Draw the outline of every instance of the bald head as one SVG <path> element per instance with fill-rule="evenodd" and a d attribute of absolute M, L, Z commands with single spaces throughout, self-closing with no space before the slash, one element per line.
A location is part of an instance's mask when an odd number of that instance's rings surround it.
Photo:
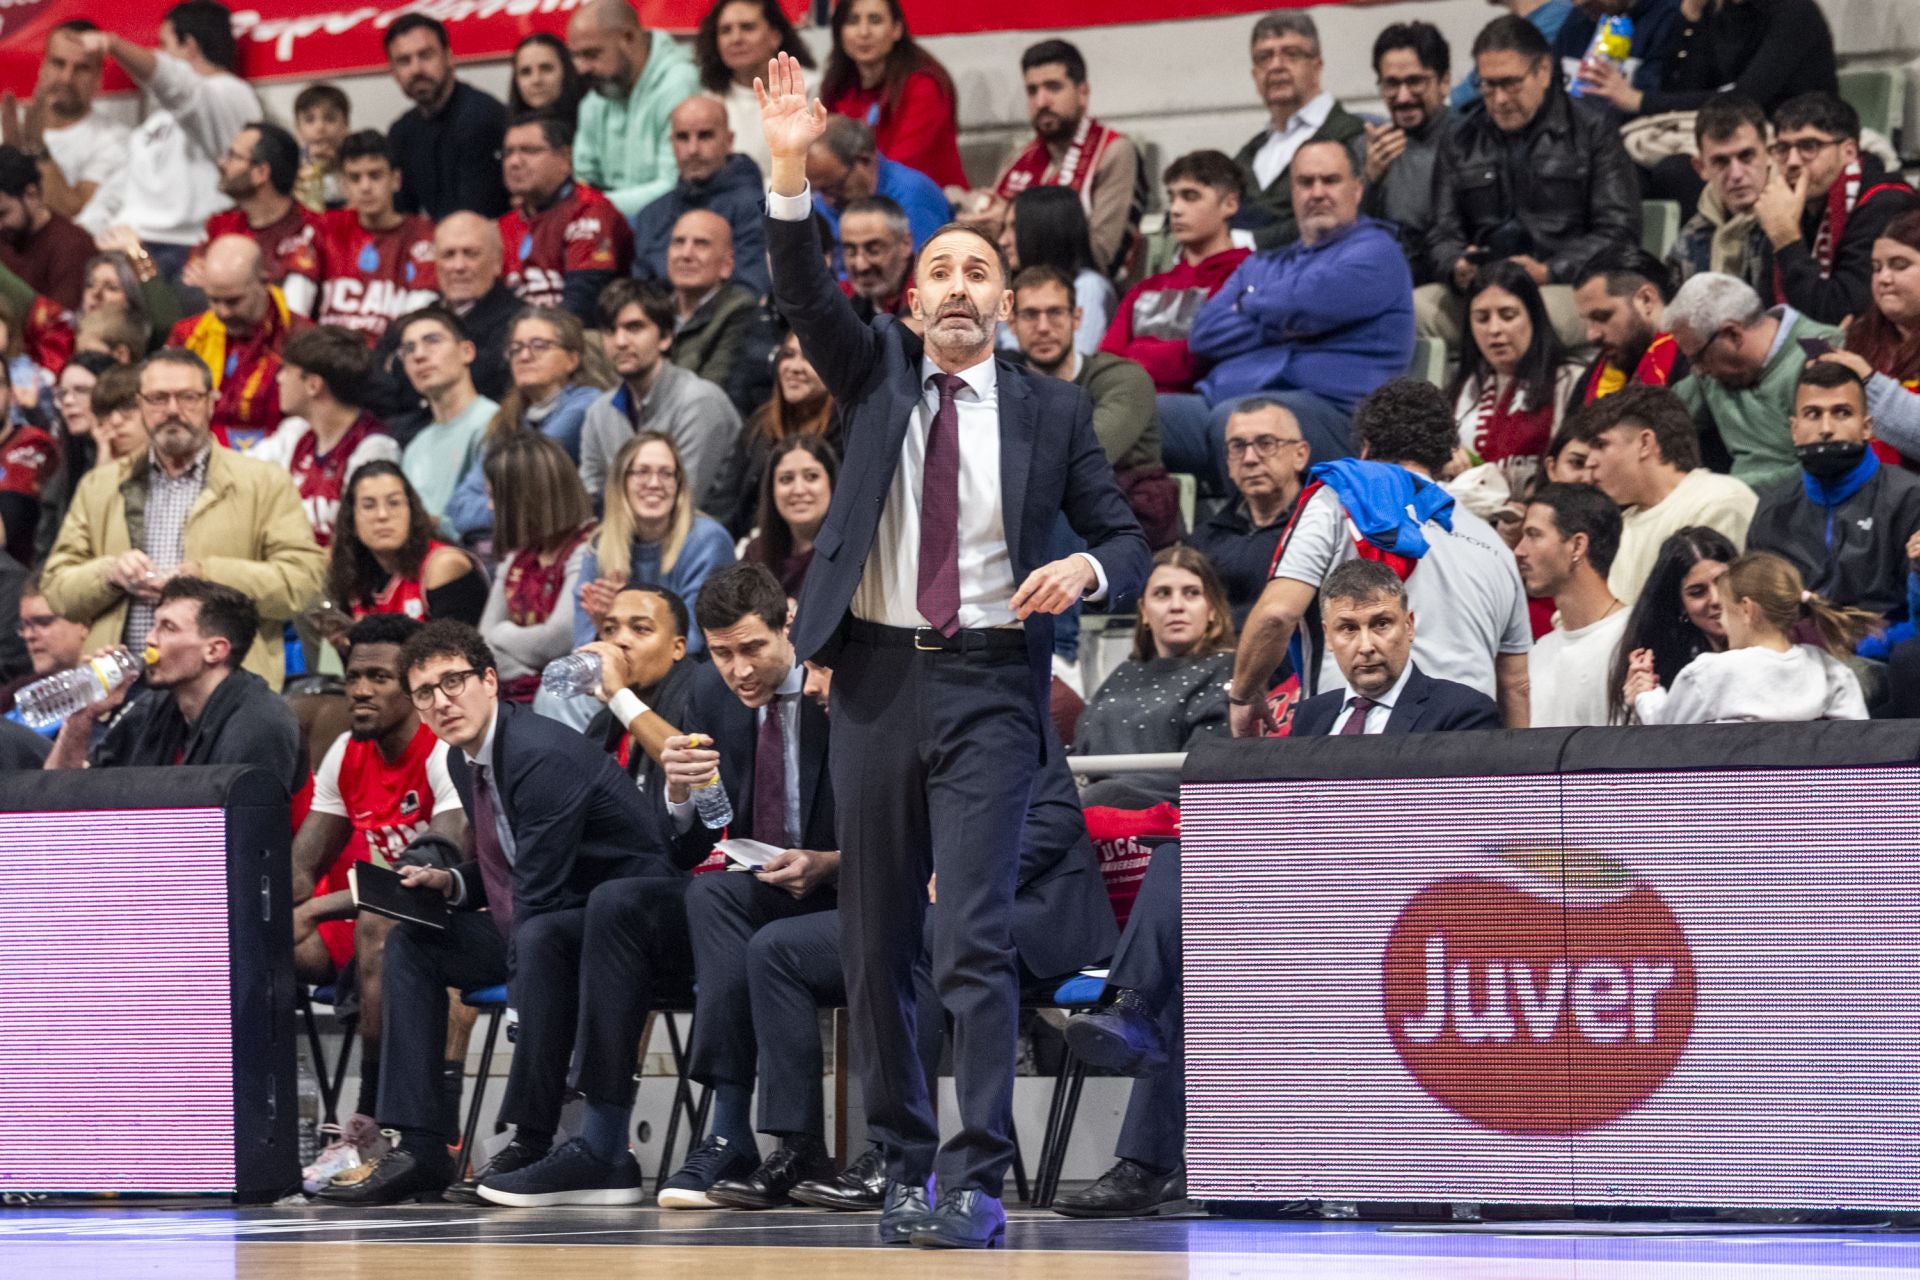
<path fill-rule="evenodd" d="M 202 260 L 202 287 L 206 295 L 209 309 L 234 338 L 249 334 L 265 319 L 269 300 L 263 254 L 257 243 L 247 235 L 222 235 L 211 242 Z"/>
<path fill-rule="evenodd" d="M 649 34 L 642 28 L 636 10 L 625 0 L 591 0 L 576 11 L 568 25 L 566 43 L 576 70 L 592 91 L 624 104 L 651 49 Z"/>
<path fill-rule="evenodd" d="M 496 224 L 478 214 L 463 211 L 449 215 L 437 225 L 434 238 L 437 277 L 442 295 L 449 303 L 459 306 L 476 301 L 490 290 L 502 272 L 502 249 Z"/>
<path fill-rule="evenodd" d="M 709 180 L 724 167 L 733 149 L 733 135 L 728 125 L 725 106 L 717 99 L 702 94 L 683 100 L 670 116 L 671 142 L 678 172 L 683 181 L 696 184 Z"/>
<path fill-rule="evenodd" d="M 725 218 L 709 210 L 692 210 L 682 215 L 674 225 L 667 255 L 668 278 L 678 293 L 684 314 L 688 314 L 706 294 L 732 275 L 734 269 L 733 240 L 730 225 Z"/>

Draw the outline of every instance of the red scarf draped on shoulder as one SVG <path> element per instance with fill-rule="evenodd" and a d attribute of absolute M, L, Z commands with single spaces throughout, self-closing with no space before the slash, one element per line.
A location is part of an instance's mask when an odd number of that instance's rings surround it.
<path fill-rule="evenodd" d="M 503 571 L 503 584 L 508 620 L 519 626 L 532 626 L 546 621 L 557 604 L 563 587 L 568 560 L 581 542 L 593 532 L 595 526 L 590 521 L 575 531 L 557 551 L 550 563 L 542 564 L 540 554 L 532 550 L 515 554 Z M 540 675 L 530 674 L 503 681 L 503 697 L 512 702 L 531 702 L 539 689 Z"/>
<path fill-rule="evenodd" d="M 1043 185 L 1067 186 L 1081 195 L 1083 205 L 1089 201 L 1091 179 L 1106 149 L 1121 135 L 1089 116 L 1083 117 L 1051 183 L 1044 179 L 1052 160 L 1051 153 L 1045 141 L 1036 135 L 1004 171 L 995 189 L 996 196 L 1009 201 L 1028 188 Z"/>

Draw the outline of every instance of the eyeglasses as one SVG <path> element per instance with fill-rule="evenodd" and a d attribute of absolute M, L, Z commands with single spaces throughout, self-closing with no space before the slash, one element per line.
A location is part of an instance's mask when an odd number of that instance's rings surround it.
<path fill-rule="evenodd" d="M 447 672 L 431 684 L 410 688 L 409 693 L 410 700 L 417 709 L 426 710 L 433 706 L 435 691 L 445 694 L 449 702 L 459 698 L 468 681 L 481 675 L 479 671 L 469 668 Z"/>
<path fill-rule="evenodd" d="M 1276 455 L 1283 445 L 1297 445 L 1306 443 L 1303 438 L 1286 438 L 1269 435 L 1261 435 L 1250 440 L 1238 438 L 1227 440 L 1226 451 L 1229 459 L 1242 457 L 1250 451 L 1259 458 L 1270 458 Z"/>
<path fill-rule="evenodd" d="M 1070 320 L 1073 310 L 1068 307 L 1054 307 L 1052 308 L 1023 308 L 1016 311 L 1016 319 L 1023 323 L 1032 324 L 1043 320 L 1054 323 L 1062 323 Z"/>
<path fill-rule="evenodd" d="M 560 342 L 545 338 L 511 341 L 506 348 L 506 352 L 510 359 L 518 359 L 524 356 L 540 356 L 562 347 Z"/>
<path fill-rule="evenodd" d="M 635 466 L 628 469 L 625 474 L 627 479 L 644 483 L 656 481 L 664 485 L 674 485 L 678 472 L 672 467 Z"/>
<path fill-rule="evenodd" d="M 50 629 L 60 620 L 56 615 L 20 615 L 15 630 L 17 635 L 24 637 L 31 632 Z"/>
<path fill-rule="evenodd" d="M 1273 49 L 1259 50 L 1255 51 L 1254 58 L 1256 65 L 1263 65 L 1278 60 L 1297 65 L 1313 61 L 1320 56 L 1317 50 L 1308 47 L 1287 45 Z"/>
<path fill-rule="evenodd" d="M 1526 75 L 1515 77 L 1487 78 L 1483 77 L 1480 82 L 1483 94 L 1497 94 L 1503 96 L 1510 96 L 1515 94 L 1532 78 L 1533 72 L 1529 71 Z"/>
<path fill-rule="evenodd" d="M 1809 137 L 1792 140 L 1777 140 L 1768 147 L 1768 152 L 1775 160 L 1783 162 L 1797 152 L 1802 161 L 1810 161 L 1824 149 L 1838 145 L 1845 139 L 1817 137 Z"/>
<path fill-rule="evenodd" d="M 55 392 L 55 399 L 62 402 L 72 400 L 84 399 L 90 397 L 92 389 L 70 386 L 57 388 Z"/>
<path fill-rule="evenodd" d="M 140 399 L 145 406 L 152 409 L 161 410 L 176 404 L 182 409 L 188 411 L 195 411 L 204 405 L 210 397 L 210 393 L 205 391 L 177 391 L 179 392 L 140 393 Z"/>
<path fill-rule="evenodd" d="M 1728 335 L 1725 328 L 1717 331 L 1694 353 L 1686 358 L 1689 365 L 1698 366 L 1717 342 Z"/>

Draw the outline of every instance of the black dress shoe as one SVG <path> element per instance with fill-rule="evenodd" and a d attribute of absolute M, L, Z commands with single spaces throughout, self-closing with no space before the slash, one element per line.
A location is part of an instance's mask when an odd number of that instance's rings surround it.
<path fill-rule="evenodd" d="M 874 1211 L 882 1209 L 887 1182 L 883 1153 L 879 1147 L 872 1146 L 842 1172 L 825 1178 L 800 1182 L 789 1192 L 791 1199 L 805 1205 L 838 1211 Z"/>
<path fill-rule="evenodd" d="M 834 1173 L 831 1160 L 822 1144 L 816 1139 L 780 1147 L 749 1175 L 740 1179 L 724 1179 L 713 1184 L 707 1194 L 718 1205 L 736 1209 L 757 1210 L 776 1208 L 793 1203 L 791 1192 L 800 1182 L 831 1177 Z"/>
<path fill-rule="evenodd" d="M 1122 1218 L 1151 1216 L 1167 1207 L 1184 1203 L 1187 1196 L 1184 1166 L 1165 1173 L 1156 1173 L 1133 1160 L 1122 1158 L 1093 1184 L 1078 1191 L 1057 1196 L 1051 1207 L 1057 1214 L 1077 1218 Z"/>
<path fill-rule="evenodd" d="M 881 1244 L 908 1244 L 914 1232 L 931 1213 L 928 1185 L 922 1184 L 909 1184 L 888 1180 L 885 1187 L 882 1211 L 879 1225 Z"/>
<path fill-rule="evenodd" d="M 452 1179 L 451 1160 L 446 1158 L 423 1160 L 404 1148 L 394 1148 L 383 1155 L 365 1176 L 351 1181 L 342 1181 L 360 1170 L 352 1170 L 338 1177 L 317 1193 L 317 1198 L 328 1203 L 363 1207 L 399 1204 L 408 1201 L 437 1202 Z"/>
<path fill-rule="evenodd" d="M 983 1249 L 1000 1247 L 1004 1241 L 1006 1217 L 1001 1200 L 978 1189 L 957 1189 L 944 1192 L 932 1212 L 919 1222 L 911 1232 L 911 1243 L 918 1247 Z"/>
<path fill-rule="evenodd" d="M 1135 1078 L 1151 1075 L 1166 1065 L 1167 1059 L 1155 1012 L 1138 992 L 1123 989 L 1108 1007 L 1074 1016 L 1066 1023 L 1064 1038 L 1074 1054 L 1086 1063 Z"/>
<path fill-rule="evenodd" d="M 543 1159 L 548 1152 L 546 1148 L 537 1147 L 514 1140 L 502 1149 L 481 1169 L 468 1179 L 455 1183 L 444 1192 L 443 1199 L 448 1202 L 469 1205 L 488 1205 L 493 1203 L 482 1198 L 478 1192 L 478 1184 L 488 1177 L 514 1172 L 532 1165 Z"/>

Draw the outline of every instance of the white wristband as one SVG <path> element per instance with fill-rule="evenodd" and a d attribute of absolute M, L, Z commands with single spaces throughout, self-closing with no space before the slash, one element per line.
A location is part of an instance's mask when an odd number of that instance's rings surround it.
<path fill-rule="evenodd" d="M 633 721 L 650 709 L 631 689 L 623 688 L 615 692 L 607 705 L 625 729 L 630 727 Z"/>

